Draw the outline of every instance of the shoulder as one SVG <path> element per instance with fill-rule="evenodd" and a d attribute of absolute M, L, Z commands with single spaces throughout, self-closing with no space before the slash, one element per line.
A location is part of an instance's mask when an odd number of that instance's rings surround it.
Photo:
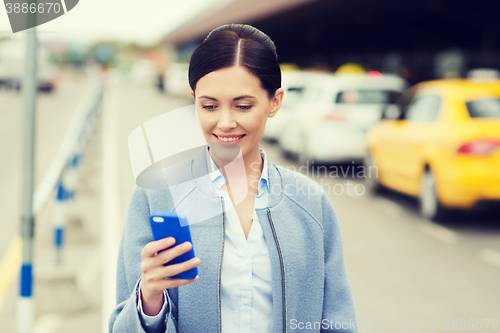
<path fill-rule="evenodd" d="M 288 169 L 281 166 L 275 166 L 281 175 L 282 183 L 282 192 L 283 196 L 281 201 L 284 206 L 282 206 L 282 212 L 290 216 L 299 217 L 302 221 L 300 222 L 313 221 L 321 229 L 327 243 L 335 242 L 337 244 L 341 244 L 341 234 L 339 218 L 328 194 L 323 187 L 314 180 L 292 169 Z"/>
<path fill-rule="evenodd" d="M 283 195 L 283 199 L 291 205 L 297 206 L 297 208 L 305 211 L 322 226 L 323 214 L 324 210 L 333 208 L 328 196 L 320 184 L 319 184 L 314 180 L 293 169 L 273 164 L 281 175 L 282 182 L 281 189 Z M 271 187 L 271 191 L 276 190 Z"/>
<path fill-rule="evenodd" d="M 172 185 L 180 183 L 184 183 L 188 181 L 192 180 L 192 168 L 194 160 L 194 157 L 182 161 L 182 162 L 174 164 L 165 168 L 164 170 L 168 181 L 170 185 Z"/>
<path fill-rule="evenodd" d="M 286 168 L 282 166 L 276 165 L 273 164 L 281 175 L 282 182 L 281 186 L 283 190 L 283 194 L 290 197 L 298 200 L 306 198 L 316 200 L 321 200 L 322 195 L 325 193 L 321 186 L 314 180 L 306 176 L 301 173 L 294 170 L 294 168 Z"/>
<path fill-rule="evenodd" d="M 150 203 L 154 205 L 155 201 L 169 199 L 173 196 L 175 197 L 182 196 L 191 191 L 194 186 L 192 174 L 192 168 L 193 158 L 190 158 L 164 168 L 159 164 L 155 167 L 140 175 L 141 179 L 139 183 L 137 181 L 130 198 L 130 204 L 133 208 L 136 205 L 144 206 L 145 203 Z"/>

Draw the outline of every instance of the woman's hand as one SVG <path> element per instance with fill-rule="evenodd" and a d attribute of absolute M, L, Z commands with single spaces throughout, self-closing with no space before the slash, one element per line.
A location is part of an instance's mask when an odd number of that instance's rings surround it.
<path fill-rule="evenodd" d="M 142 263 L 141 261 L 142 280 L 141 284 L 142 304 L 144 313 L 149 316 L 154 316 L 159 313 L 163 305 L 163 290 L 173 288 L 191 283 L 197 280 L 198 276 L 194 279 L 189 280 L 185 279 L 165 279 L 196 267 L 200 264 L 200 259 L 196 257 L 182 263 L 164 266 L 164 264 L 185 253 L 192 248 L 192 244 L 188 241 L 159 253 L 157 253 L 175 244 L 175 240 L 172 236 L 167 238 L 148 243 L 143 249 L 141 255 Z"/>

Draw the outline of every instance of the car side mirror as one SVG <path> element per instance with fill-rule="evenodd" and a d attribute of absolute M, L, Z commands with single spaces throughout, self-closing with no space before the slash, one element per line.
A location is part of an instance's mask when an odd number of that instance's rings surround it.
<path fill-rule="evenodd" d="M 391 104 L 389 105 L 383 109 L 381 119 L 396 120 L 403 119 L 402 116 L 403 116 L 402 111 L 400 106 L 396 104 Z"/>

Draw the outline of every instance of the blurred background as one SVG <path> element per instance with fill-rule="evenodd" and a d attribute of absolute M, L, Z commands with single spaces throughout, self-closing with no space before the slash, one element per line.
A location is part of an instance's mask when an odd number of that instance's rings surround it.
<path fill-rule="evenodd" d="M 153 117 L 193 103 L 187 79 L 188 62 L 193 51 L 213 28 L 228 23 L 249 23 L 266 33 L 275 43 L 282 70 L 282 86 L 286 91 L 282 109 L 267 123 L 262 144 L 272 162 L 300 172 L 317 181 L 328 194 L 340 218 L 344 242 L 345 260 L 354 296 L 360 333 L 392 329 L 410 332 L 459 330 L 500 331 L 500 108 L 500 21 L 496 18 L 500 4 L 494 1 L 429 0 L 411 1 L 381 0 L 195 0 L 175 1 L 85 0 L 61 17 L 38 27 L 38 84 L 35 151 L 36 224 L 34 250 L 34 272 L 35 324 L 32 332 L 106 332 L 106 323 L 114 304 L 114 267 L 119 239 L 134 181 L 128 154 L 128 136 L 132 130 Z M 22 186 L 23 74 L 27 32 L 11 33 L 7 12 L 0 9 L 0 212 L 0 333 L 16 333 L 16 321 L 24 317 L 16 310 L 22 249 L 19 236 Z"/>

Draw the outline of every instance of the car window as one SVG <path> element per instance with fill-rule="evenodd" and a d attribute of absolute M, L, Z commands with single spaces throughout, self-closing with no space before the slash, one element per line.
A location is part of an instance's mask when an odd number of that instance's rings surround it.
<path fill-rule="evenodd" d="M 316 87 L 312 86 L 313 87 L 308 87 L 306 88 L 304 93 L 303 94 L 303 100 L 308 103 L 312 103 L 316 102 L 321 98 L 323 91 L 320 89 Z"/>
<path fill-rule="evenodd" d="M 390 104 L 394 103 L 400 95 L 400 93 L 396 91 L 384 90 L 366 90 L 360 89 L 356 90 L 352 89 L 350 90 L 340 91 L 336 97 L 336 103 L 339 104 Z"/>
<path fill-rule="evenodd" d="M 496 98 L 489 98 L 483 99 L 473 101 L 466 103 L 467 108 L 469 113 L 472 118 L 500 118 L 500 99 Z"/>
<path fill-rule="evenodd" d="M 291 87 L 290 87 L 286 90 L 282 104 L 282 106 L 292 106 L 300 102 L 301 98 L 303 98 L 304 92 L 304 87 L 293 86 Z"/>
<path fill-rule="evenodd" d="M 430 122 L 436 120 L 439 113 L 440 108 L 441 104 L 441 98 L 436 95 L 424 95 L 419 97 L 412 101 L 405 111 L 405 119 L 412 121 L 426 122 Z"/>
<path fill-rule="evenodd" d="M 417 88 L 413 87 L 408 89 L 400 95 L 396 102 L 396 103 L 401 110 L 406 110 L 413 99 L 416 92 L 416 89 Z"/>

